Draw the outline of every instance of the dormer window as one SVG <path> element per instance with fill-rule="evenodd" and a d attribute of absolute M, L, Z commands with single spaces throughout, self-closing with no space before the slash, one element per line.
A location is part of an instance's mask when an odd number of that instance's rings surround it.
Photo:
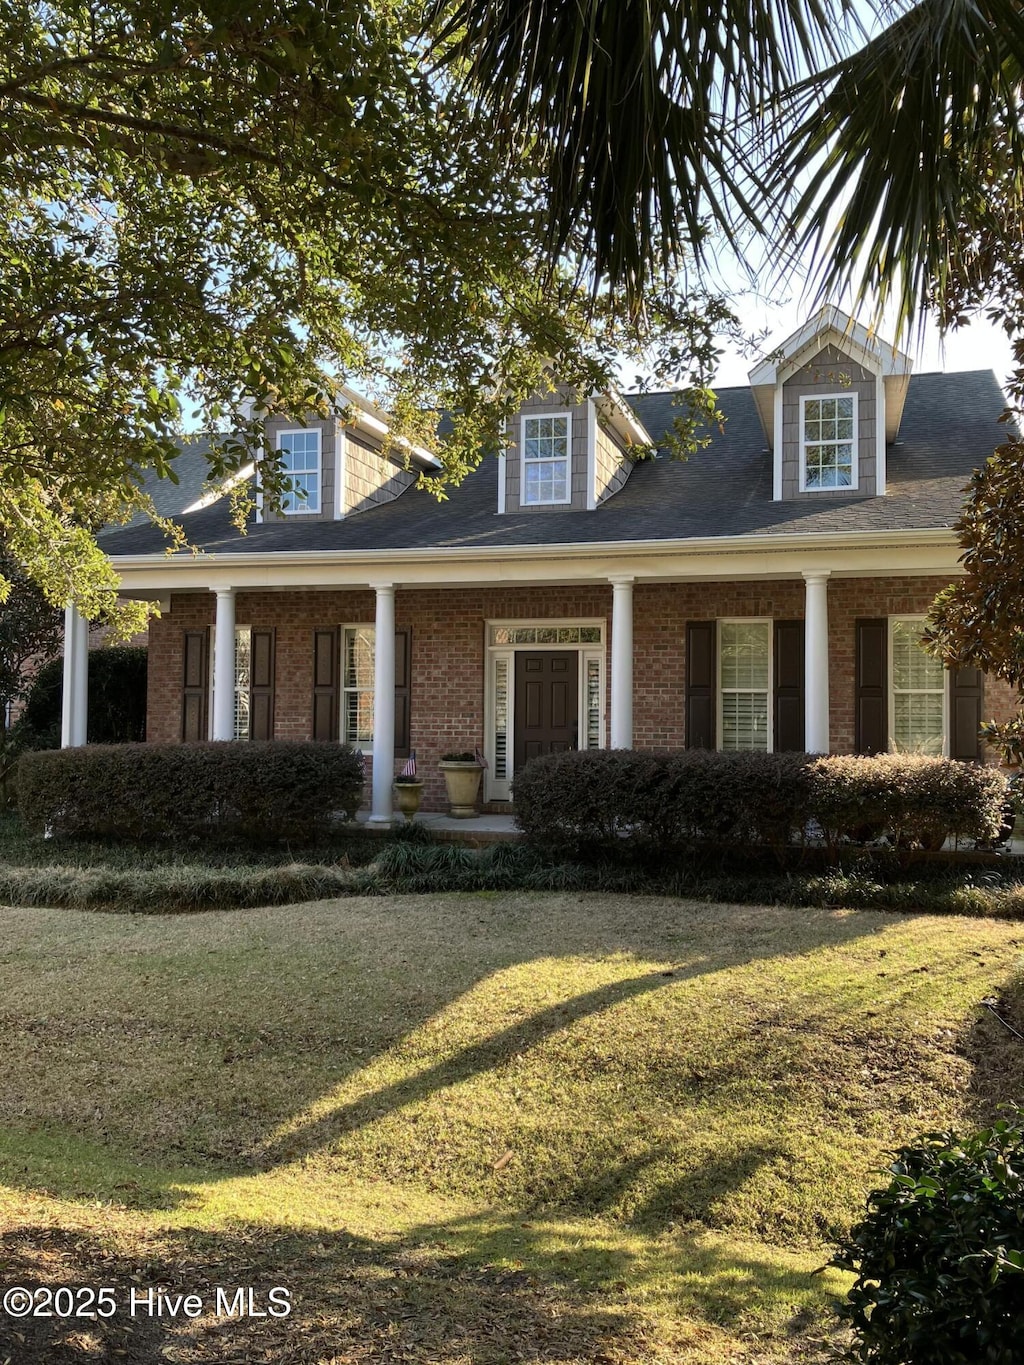
<path fill-rule="evenodd" d="M 801 397 L 800 491 L 855 489 L 857 485 L 857 448 L 856 443 L 857 393 L 843 394 Z"/>
<path fill-rule="evenodd" d="M 319 514 L 321 507 L 321 432 L 319 427 L 278 432 L 278 448 L 282 470 L 290 479 L 291 489 L 282 496 L 281 509 L 284 514 Z"/>
<path fill-rule="evenodd" d="M 523 416 L 522 422 L 522 505 L 542 505 L 567 504 L 571 502 L 570 445 L 571 413 L 539 416 Z"/>

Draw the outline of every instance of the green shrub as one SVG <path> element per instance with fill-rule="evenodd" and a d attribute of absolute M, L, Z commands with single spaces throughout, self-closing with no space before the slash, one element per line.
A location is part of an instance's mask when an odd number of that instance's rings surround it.
<path fill-rule="evenodd" d="M 107 744 L 142 742 L 145 738 L 147 695 L 147 648 L 134 646 L 113 646 L 89 651 L 87 736 L 90 744 Z M 53 659 L 40 668 L 29 690 L 17 728 L 19 744 L 27 748 L 58 748 L 60 741 L 63 682 L 63 659 Z"/>
<path fill-rule="evenodd" d="M 857 1279 L 840 1311 L 852 1327 L 855 1340 L 845 1359 L 877 1365 L 1018 1365 L 1024 1358 L 1024 1133 L 1019 1116 L 962 1140 L 951 1133 L 928 1134 L 896 1154 L 890 1185 L 869 1195 L 867 1216 L 854 1228 L 832 1263 L 855 1272 Z"/>
<path fill-rule="evenodd" d="M 18 767 L 19 814 L 29 828 L 63 834 L 150 839 L 174 839 L 217 834 L 257 839 L 287 838 L 310 841 L 325 831 L 338 811 L 353 817 L 361 801 L 363 778 L 361 759 L 349 746 L 319 743 L 227 742 L 186 744 L 94 746 L 24 754 Z"/>
<path fill-rule="evenodd" d="M 711 845 L 761 844 L 780 851 L 818 826 L 830 847 L 884 837 L 895 851 L 937 848 L 952 834 L 978 841 L 994 838 L 1000 827 L 1004 780 L 994 769 L 942 759 L 891 754 L 869 757 L 691 751 L 598 750 L 549 755 L 532 761 L 515 777 L 514 794 L 517 824 L 534 846 L 575 858 L 603 851 L 617 855 L 675 855 Z"/>
<path fill-rule="evenodd" d="M 983 841 L 995 838 L 1001 828 L 1005 780 L 995 768 L 945 759 L 913 755 L 886 754 L 869 757 L 836 755 L 819 758 L 813 765 L 814 790 L 811 801 L 814 816 L 830 840 L 876 838 L 883 834 L 898 849 L 939 849 L 948 837 L 957 836 Z"/>

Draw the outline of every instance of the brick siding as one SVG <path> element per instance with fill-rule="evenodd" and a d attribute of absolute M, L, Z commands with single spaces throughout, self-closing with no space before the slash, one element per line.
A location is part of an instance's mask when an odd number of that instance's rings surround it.
<path fill-rule="evenodd" d="M 604 619 L 610 649 L 612 587 L 596 585 L 577 587 L 399 590 L 396 595 L 396 624 L 412 629 L 411 729 L 420 774 L 424 779 L 424 809 L 442 809 L 445 804 L 443 780 L 436 767 L 441 752 L 484 745 L 484 686 L 485 620 Z M 634 596 L 634 741 L 637 747 L 677 747 L 685 743 L 685 629 L 687 621 L 746 616 L 801 620 L 804 607 L 804 582 L 781 580 L 731 583 L 637 584 Z M 275 738 L 310 739 L 312 688 L 312 632 L 315 627 L 374 622 L 374 596 L 371 591 L 238 592 L 236 622 L 276 630 Z M 830 579 L 829 588 L 831 748 L 851 752 L 854 741 L 854 622 L 857 617 L 923 614 L 945 578 Z M 213 593 L 174 593 L 170 611 L 150 625 L 148 735 L 154 742 L 180 739 L 184 631 L 213 626 Z M 1001 681 L 986 681 L 984 716 L 1005 720 L 1015 712 L 1015 691 Z"/>

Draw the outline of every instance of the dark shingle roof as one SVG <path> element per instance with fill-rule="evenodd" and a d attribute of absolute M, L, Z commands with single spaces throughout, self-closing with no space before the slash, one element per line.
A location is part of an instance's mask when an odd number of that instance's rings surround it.
<path fill-rule="evenodd" d="M 716 432 L 710 445 L 683 463 L 663 457 L 637 465 L 622 490 L 595 511 L 531 512 L 498 516 L 495 460 L 488 460 L 443 502 L 412 489 L 396 500 L 338 522 L 277 521 L 251 527 L 244 537 L 231 526 L 226 499 L 181 519 L 191 543 L 211 552 L 257 553 L 311 550 L 464 549 L 804 533 L 892 531 L 948 527 L 957 519 L 967 478 L 1008 434 L 997 420 L 1006 403 L 991 370 L 954 374 L 924 374 L 911 378 L 899 438 L 887 452 L 888 490 L 887 496 L 822 495 L 821 499 L 772 502 L 772 462 L 749 387 L 721 390 L 718 403 L 728 419 L 723 433 Z M 149 525 L 133 526 L 104 533 L 100 542 L 110 555 L 156 554 L 165 548 L 161 534 Z M 626 396 L 655 442 L 662 439 L 672 420 L 672 394 Z"/>

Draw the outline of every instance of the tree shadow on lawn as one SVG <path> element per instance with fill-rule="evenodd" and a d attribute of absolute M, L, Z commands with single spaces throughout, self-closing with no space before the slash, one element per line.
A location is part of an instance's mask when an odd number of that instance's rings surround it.
<path fill-rule="evenodd" d="M 767 959 L 803 954 L 825 946 L 838 946 L 885 931 L 881 917 L 866 921 L 854 915 L 841 916 L 825 911 L 820 926 L 828 931 L 809 935 L 807 940 L 791 951 L 772 951 L 769 943 L 759 952 L 751 936 L 731 944 L 724 934 L 714 952 L 671 968 L 649 972 L 605 985 L 549 1006 L 461 1050 L 456 1055 L 407 1078 L 337 1107 L 269 1142 L 262 1148 L 260 1164 L 264 1168 L 306 1157 L 335 1145 L 343 1136 L 480 1075 L 506 1066 L 512 1059 L 540 1045 L 564 1029 L 628 1001 L 678 983 Z M 634 948 L 649 957 L 658 952 L 673 956 L 669 945 L 645 943 Z M 565 944 L 566 952 L 580 952 L 580 943 Z"/>
<path fill-rule="evenodd" d="M 531 955 L 520 925 L 518 942 L 503 901 L 500 913 L 475 897 L 465 897 L 467 929 L 488 945 L 488 951 L 467 949 L 456 970 L 449 960 L 437 974 L 446 989 L 432 990 L 427 965 L 412 976 L 425 987 L 413 1010 L 403 1001 L 403 1036 L 413 1035 L 422 1024 L 492 974 L 540 957 L 634 953 L 639 957 L 681 964 L 611 982 L 538 1010 L 416 1074 L 337 1107 L 278 1136 L 272 1135 L 288 1115 L 251 1114 L 251 1092 L 263 1092 L 289 1055 L 291 1039 L 286 1019 L 267 1025 L 275 1048 L 248 1047 L 243 1063 L 217 1075 L 217 1096 L 223 1100 L 228 1125 L 235 1105 L 253 1133 L 262 1124 L 272 1132 L 256 1140 L 255 1160 L 216 1160 L 200 1147 L 185 1155 L 173 1140 L 163 1151 L 132 1149 L 129 1134 L 85 1130 L 74 1142 L 95 1148 L 97 1160 L 80 1162 L 70 1173 L 46 1152 L 46 1119 L 38 1123 L 30 1110 L 23 1121 L 35 1134 L 22 1150 L 17 1144 L 3 1165 L 8 1183 L 86 1202 L 102 1187 L 103 1196 L 136 1208 L 175 1207 L 184 1197 L 178 1172 L 167 1171 L 160 1191 L 160 1165 L 186 1167 L 188 1183 L 226 1179 L 274 1168 L 330 1149 L 345 1135 L 501 1067 L 574 1024 L 671 984 L 751 964 L 843 945 L 884 932 L 884 917 L 801 910 L 795 933 L 792 912 L 722 909 L 719 923 L 710 909 L 654 900 L 643 924 L 628 923 L 620 934 L 613 921 L 595 926 L 586 918 L 545 919 L 543 944 Z M 396 1044 L 392 1037 L 354 1056 L 351 1047 L 326 1049 L 330 1083 L 306 1094 L 308 1105 L 315 1104 Z M 389 942 L 389 951 L 412 969 L 416 963 L 418 914 L 409 914 L 403 934 Z M 168 1096 L 146 1092 L 143 1076 L 133 1102 L 139 1112 L 168 1104 Z M 124 1168 L 121 1194 L 110 1193 L 111 1147 L 118 1170 Z M 266 950 L 255 962 L 255 972 L 274 975 L 274 953 Z M 173 1113 L 160 1116 L 164 1132 L 187 1131 Z M 615 1154 L 609 1152 L 609 1182 L 621 1186 Z M 688 915 L 693 915 L 701 934 L 687 933 Z M 577 1191 L 567 1190 L 566 1208 L 577 1204 Z M 322 1023 L 326 1034 L 340 1026 L 336 1018 Z M 133 1189 L 132 1165 L 145 1171 Z M 47 1046 L 60 1045 L 46 1033 L 39 1040 Z M 145 974 L 145 962 L 123 967 Z M 784 922 L 783 943 L 773 929 Z M 145 1009 L 144 989 L 140 982 L 140 1011 Z M 245 912 L 236 912 L 244 933 Z M 351 1040 L 327 1038 L 331 1045 Z M 390 983 L 382 971 L 382 990 Z M 716 931 L 708 936 L 709 919 Z"/>
<path fill-rule="evenodd" d="M 507 1362 L 645 1362 L 665 1359 L 664 1347 L 716 1343 L 718 1329 L 738 1334 L 756 1328 L 760 1341 L 799 1348 L 802 1362 L 818 1358 L 814 1345 L 832 1329 L 830 1309 L 838 1284 L 786 1259 L 721 1245 L 700 1232 L 680 1231 L 637 1257 L 626 1245 L 568 1237 L 564 1226 L 508 1212 L 418 1228 L 403 1239 L 369 1239 L 336 1232 L 299 1232 L 249 1225 L 207 1233 L 183 1228 L 125 1241 L 47 1227 L 24 1226 L 0 1236 L 0 1266 L 5 1286 L 110 1286 L 118 1309 L 110 1319 L 13 1318 L 0 1315 L 0 1356 L 22 1365 L 76 1365 L 84 1359 L 146 1365 L 167 1359 L 220 1365 L 331 1360 L 503 1365 Z M 217 1315 L 219 1287 L 231 1304 L 238 1288 L 253 1289 L 253 1304 L 264 1316 Z M 204 1311 L 192 1320 L 170 1312 L 179 1295 L 199 1295 Z M 292 1310 L 285 1318 L 268 1315 L 270 1289 L 287 1289 Z"/>
<path fill-rule="evenodd" d="M 26 1365 L 76 1365 L 84 1359 L 150 1365 L 165 1359 L 225 1363 L 349 1361 L 477 1362 L 481 1365 L 505 1365 L 509 1361 L 643 1361 L 650 1358 L 634 1314 L 610 1304 L 607 1297 L 516 1269 L 394 1243 L 327 1234 L 292 1233 L 249 1227 L 212 1234 L 181 1230 L 113 1251 L 108 1240 L 44 1227 L 25 1227 L 0 1238 L 0 1257 L 5 1283 L 35 1290 L 39 1285 L 112 1286 L 119 1311 L 106 1321 L 0 1317 L 0 1357 Z M 253 1302 L 266 1316 L 216 1316 L 218 1287 L 231 1303 L 238 1287 L 254 1290 Z M 205 1311 L 196 1319 L 150 1314 L 160 1292 L 166 1306 L 182 1295 L 198 1294 Z M 285 1318 L 267 1314 L 271 1288 L 287 1289 L 293 1309 Z M 131 1291 L 137 1310 L 131 1317 Z"/>

